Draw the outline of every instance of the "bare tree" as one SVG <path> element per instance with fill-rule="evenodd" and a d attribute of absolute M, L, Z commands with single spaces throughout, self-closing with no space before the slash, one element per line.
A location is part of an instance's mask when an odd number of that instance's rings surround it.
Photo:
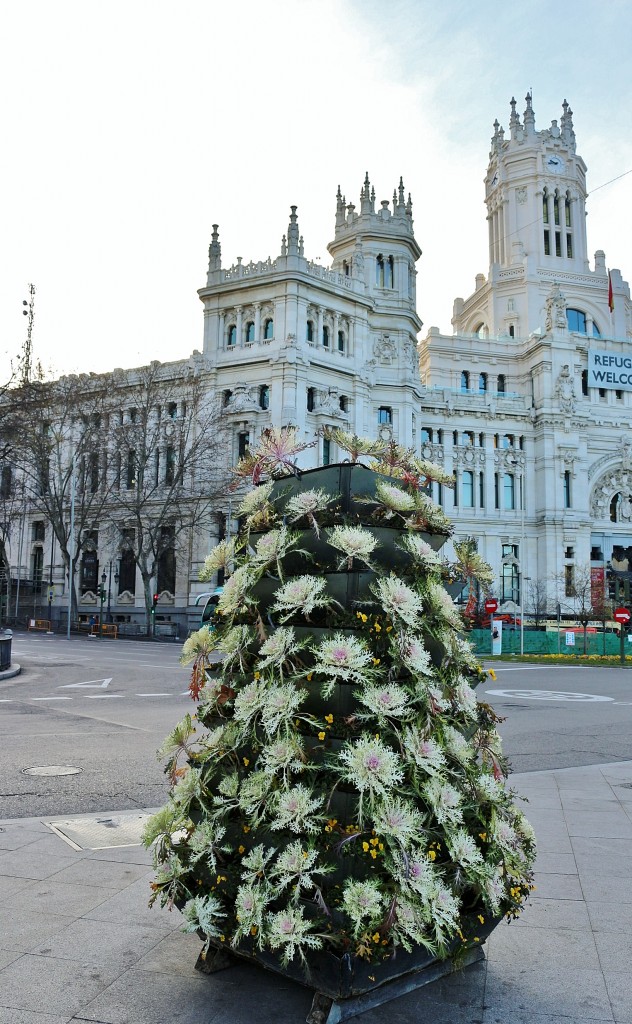
<path fill-rule="evenodd" d="M 217 398 L 191 364 L 177 366 L 154 362 L 148 366 L 126 373 L 124 379 L 117 380 L 118 422 L 112 412 L 110 418 L 110 467 L 112 487 L 105 514 L 118 537 L 119 551 L 133 558 L 142 579 L 148 635 L 152 630 L 155 592 L 175 589 L 175 561 L 179 551 L 192 544 L 196 534 L 205 535 L 217 514 L 217 503 L 228 487 L 229 457 L 226 434 Z"/>
<path fill-rule="evenodd" d="M 546 581 L 542 580 L 532 580 L 528 582 L 526 597 L 526 606 L 525 611 L 534 622 L 536 629 L 539 627 L 540 622 L 547 618 L 548 602 L 548 590 Z"/>
<path fill-rule="evenodd" d="M 562 574 L 557 574 L 554 578 L 563 595 L 560 600 L 561 605 L 569 610 L 572 615 L 583 627 L 583 653 L 587 654 L 587 631 L 588 623 L 592 620 L 601 618 L 603 606 L 603 600 L 599 604 L 599 599 L 595 600 L 595 583 L 590 564 L 579 563 L 566 566 Z"/>
<path fill-rule="evenodd" d="M 19 412 L 20 443 L 16 451 L 30 510 L 40 512 L 50 525 L 59 547 L 69 588 L 71 607 L 76 607 L 75 575 L 81 553 L 94 546 L 94 537 L 109 496 L 105 439 L 108 433 L 107 406 L 110 390 L 107 376 L 88 375 L 61 377 L 55 381 L 29 385 L 23 394 Z"/>

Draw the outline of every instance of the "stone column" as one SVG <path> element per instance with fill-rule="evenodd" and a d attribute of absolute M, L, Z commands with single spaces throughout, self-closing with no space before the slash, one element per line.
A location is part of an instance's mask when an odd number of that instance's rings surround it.
<path fill-rule="evenodd" d="M 238 346 L 243 346 L 243 307 L 237 305 L 236 310 L 236 332 L 237 336 L 236 341 Z"/>
<path fill-rule="evenodd" d="M 255 303 L 254 306 L 255 313 L 254 326 L 254 336 L 257 343 L 261 342 L 261 303 Z"/>

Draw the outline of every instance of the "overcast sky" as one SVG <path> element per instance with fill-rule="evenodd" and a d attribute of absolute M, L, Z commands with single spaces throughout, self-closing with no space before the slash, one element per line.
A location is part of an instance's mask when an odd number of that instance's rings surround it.
<path fill-rule="evenodd" d="M 418 307 L 426 329 L 434 324 L 450 334 L 453 297 L 470 295 L 477 271 L 488 272 L 483 182 L 494 118 L 507 128 L 512 94 L 522 114 L 526 91 L 532 87 L 537 129 L 548 127 L 566 98 L 573 109 L 578 147 L 588 166 L 590 191 L 632 168 L 632 33 L 628 0 L 531 0 L 529 5 L 467 0 L 272 0 L 178 0 L 54 0 L 3 2 L 0 47 L 3 150 L 0 199 L 0 352 L 7 367 L 27 333 L 21 305 L 31 281 L 37 289 L 33 352 L 52 372 L 98 371 L 184 357 L 202 346 L 202 307 L 195 291 L 204 284 L 212 223 L 219 223 L 224 265 L 278 255 L 291 204 L 296 204 L 307 256 L 329 263 L 326 245 L 333 235 L 336 186 L 355 204 L 367 169 L 379 200 L 391 197 L 401 174 L 413 198 L 415 231 L 424 254 L 418 264 Z M 589 253 L 603 247 L 609 265 L 632 275 L 632 179 L 631 175 L 596 191 L 588 200 Z"/>

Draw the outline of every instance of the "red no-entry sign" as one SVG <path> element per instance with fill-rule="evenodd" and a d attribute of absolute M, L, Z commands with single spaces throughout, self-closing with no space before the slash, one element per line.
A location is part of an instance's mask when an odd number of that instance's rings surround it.
<path fill-rule="evenodd" d="M 631 613 L 628 609 L 624 607 L 620 607 L 615 610 L 614 615 L 614 619 L 618 622 L 624 624 L 629 622 L 631 617 Z"/>
<path fill-rule="evenodd" d="M 497 610 L 498 606 L 498 601 L 492 598 L 486 600 L 484 605 L 485 611 L 489 613 L 493 613 Z"/>

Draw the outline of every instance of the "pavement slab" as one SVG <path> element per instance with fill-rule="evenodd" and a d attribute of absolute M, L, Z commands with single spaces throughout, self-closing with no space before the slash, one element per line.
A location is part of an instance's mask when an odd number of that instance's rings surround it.
<path fill-rule="evenodd" d="M 151 854 L 138 846 L 75 852 L 40 819 L 1 823 L 0 845 L 0 1024 L 205 1024 L 298 1024 L 305 1019 L 313 998 L 310 990 L 245 962 L 211 976 L 194 970 L 201 943 L 197 936 L 180 932 L 181 915 L 156 906 L 148 910 Z M 632 867 L 632 799 L 626 786 L 632 779 L 632 763 L 526 773 L 511 778 L 516 789 L 530 798 L 524 810 L 536 829 L 539 853 L 534 894 L 518 921 L 500 924 L 486 943 L 486 960 L 361 1015 L 359 1024 L 514 1024 L 632 1024 L 632 891 L 628 886 Z"/>

